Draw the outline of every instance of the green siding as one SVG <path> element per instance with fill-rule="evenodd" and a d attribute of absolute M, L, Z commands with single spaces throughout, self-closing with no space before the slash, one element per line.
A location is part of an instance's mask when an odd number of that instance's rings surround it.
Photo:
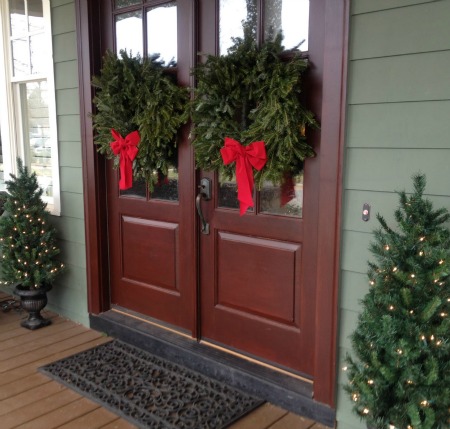
<path fill-rule="evenodd" d="M 350 168 L 346 172 L 346 186 L 350 189 L 356 189 L 376 191 L 398 190 L 405 189 L 412 192 L 411 174 L 421 171 L 427 175 L 427 190 L 430 195 L 447 195 L 449 190 L 448 169 L 450 162 L 450 151 L 446 149 L 401 149 L 391 148 L 387 149 L 363 148 L 349 148 L 346 160 Z M 428 142 L 424 141 L 424 146 Z"/>
<path fill-rule="evenodd" d="M 80 119 L 79 115 L 66 115 L 62 116 L 58 116 L 58 135 L 60 140 L 67 141 L 73 141 L 80 142 L 81 138 Z"/>
<path fill-rule="evenodd" d="M 431 100 L 448 100 L 450 96 L 449 74 L 450 64 L 450 50 L 444 51 L 380 58 L 351 61 L 350 72 L 351 83 L 348 89 L 348 100 L 350 104 L 386 103 Z M 447 83 L 439 86 L 436 82 Z"/>
<path fill-rule="evenodd" d="M 372 231 L 379 227 L 375 213 L 381 213 L 391 225 L 394 221 L 393 214 L 398 204 L 397 190 L 412 190 L 411 176 L 419 171 L 427 175 L 427 193 L 436 207 L 450 207 L 450 80 L 448 72 L 450 68 L 450 0 L 430 1 L 420 0 L 359 0 L 351 3 L 348 78 L 346 140 L 344 161 L 340 291 L 339 361 L 338 380 L 339 386 L 346 382 L 345 372 L 341 371 L 346 353 L 351 351 L 349 336 L 354 330 L 360 308 L 360 301 L 369 288 L 367 277 L 367 261 L 373 259 L 368 247 L 373 238 Z M 366 427 L 351 411 L 351 402 L 340 387 L 337 400 L 337 420 L 339 429 L 361 429 Z M 371 205 L 371 219 L 367 222 L 362 221 L 361 213 L 364 202 Z"/>
<path fill-rule="evenodd" d="M 76 36 L 75 32 L 71 32 L 53 36 L 53 40 L 54 60 L 56 65 L 59 62 L 65 61 L 76 60 L 77 58 L 77 47 Z"/>
<path fill-rule="evenodd" d="M 353 105 L 349 105 L 347 113 L 348 123 L 353 125 L 347 131 L 347 147 L 402 148 L 424 148 L 424 141 L 428 142 L 426 148 L 449 148 L 448 138 L 450 134 L 450 101 L 445 100 L 438 102 L 425 102 Z"/>
<path fill-rule="evenodd" d="M 54 217 L 52 222 L 54 226 L 58 229 L 58 239 L 79 244 L 85 244 L 84 224 L 84 220 L 73 217 L 65 216 L 60 217 Z"/>
<path fill-rule="evenodd" d="M 52 223 L 57 227 L 59 243 L 61 250 L 61 257 L 66 266 L 66 270 L 58 279 L 49 295 L 49 307 L 60 314 L 88 326 L 85 231 L 84 224 L 81 141 L 79 106 L 77 48 L 75 28 L 75 0 L 51 0 L 53 45 L 56 95 L 61 196 L 61 216 L 52 216 Z"/>
<path fill-rule="evenodd" d="M 78 96 L 79 96 L 77 87 L 70 89 L 61 89 L 56 91 L 57 115 L 64 115 L 79 114 L 79 100 Z"/>
<path fill-rule="evenodd" d="M 374 13 L 357 15 L 351 20 L 352 31 L 360 35 L 359 39 L 353 38 L 350 51 L 351 59 L 357 59 L 381 57 L 396 55 L 404 55 L 410 53 L 438 51 L 448 49 L 448 40 L 450 40 L 450 27 L 447 22 L 450 15 L 450 3 L 442 1 L 434 5 L 426 4 L 419 4 L 412 7 L 392 9 Z M 424 36 L 429 30 L 429 22 L 433 22 L 433 32 Z M 384 32 L 379 32 L 382 27 Z M 377 42 L 373 43 L 375 37 Z M 403 25 L 398 25 L 399 21 Z"/>
<path fill-rule="evenodd" d="M 60 173 L 61 189 L 65 191 L 80 194 L 83 192 L 82 173 L 81 168 L 65 167 L 60 167 Z"/>
<path fill-rule="evenodd" d="M 60 152 L 59 162 L 60 166 L 69 167 L 74 167 L 76 168 L 80 166 L 82 162 L 82 156 L 79 145 L 79 142 L 69 141 L 64 141 L 60 140 L 59 148 Z"/>
<path fill-rule="evenodd" d="M 73 60 L 67 61 L 55 64 L 55 83 L 56 89 L 69 89 L 78 88 L 78 66 L 77 61 Z"/>
<path fill-rule="evenodd" d="M 70 2 L 68 3 L 53 7 L 52 12 L 52 31 L 53 35 L 57 35 L 65 33 L 75 32 L 76 28 L 76 19 L 74 6 L 74 2 Z"/>
<path fill-rule="evenodd" d="M 64 212 L 67 213 L 68 218 L 70 216 L 80 219 L 84 219 L 84 210 L 83 195 L 75 193 L 67 192 L 63 191 L 61 194 L 61 204 L 64 208 Z"/>
<path fill-rule="evenodd" d="M 351 2 L 352 15 L 355 15 L 363 13 L 383 11 L 385 10 L 392 9 L 407 7 L 418 4 L 424 4 L 437 1 L 435 0 L 375 0 L 357 0 Z"/>

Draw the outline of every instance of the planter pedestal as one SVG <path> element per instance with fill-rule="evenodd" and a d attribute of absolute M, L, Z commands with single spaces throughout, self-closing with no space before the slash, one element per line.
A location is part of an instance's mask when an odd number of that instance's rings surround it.
<path fill-rule="evenodd" d="M 14 293 L 20 297 L 21 301 L 21 307 L 28 312 L 28 319 L 21 322 L 21 326 L 28 329 L 33 330 L 50 325 L 52 321 L 44 318 L 40 313 L 43 308 L 47 305 L 47 292 L 51 290 L 51 286 L 47 285 L 37 289 L 31 289 L 25 288 L 21 285 L 17 285 L 14 290 Z"/>

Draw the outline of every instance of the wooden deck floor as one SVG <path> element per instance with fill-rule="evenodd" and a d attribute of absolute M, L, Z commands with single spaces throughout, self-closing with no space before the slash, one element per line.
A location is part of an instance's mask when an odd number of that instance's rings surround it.
<path fill-rule="evenodd" d="M 0 428 L 41 429 L 63 428 L 68 429 L 130 429 L 136 427 L 103 407 L 43 375 L 37 371 L 38 367 L 112 340 L 98 332 L 91 330 L 51 313 L 42 313 L 53 321 L 52 325 L 34 332 L 20 327 L 19 322 L 26 314 L 12 310 L 7 313 L 0 311 Z M 232 426 L 233 429 L 327 429 L 325 426 L 288 412 L 270 404 L 265 404 Z M 0 291 L 0 300 L 7 297 Z"/>

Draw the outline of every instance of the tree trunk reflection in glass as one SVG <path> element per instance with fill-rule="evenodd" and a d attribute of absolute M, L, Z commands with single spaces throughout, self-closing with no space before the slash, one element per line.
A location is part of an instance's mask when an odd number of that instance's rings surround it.
<path fill-rule="evenodd" d="M 271 39 L 282 30 L 283 36 L 283 46 L 288 50 L 298 46 L 301 42 L 300 51 L 308 51 L 309 10 L 309 0 L 265 0 L 264 5 L 264 34 L 266 40 Z"/>

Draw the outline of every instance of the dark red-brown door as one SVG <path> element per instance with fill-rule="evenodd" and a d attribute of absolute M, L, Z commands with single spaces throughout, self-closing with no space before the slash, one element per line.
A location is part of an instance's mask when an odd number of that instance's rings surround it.
<path fill-rule="evenodd" d="M 135 311 L 194 333 L 196 325 L 196 249 L 194 200 L 195 176 L 192 151 L 188 139 L 188 128 L 184 127 L 178 135 L 178 160 L 171 168 L 167 177 L 161 177 L 151 193 L 144 183 L 134 182 L 132 189 L 124 191 L 118 190 L 118 171 L 112 168 L 112 164 L 107 167 L 108 232 L 110 261 L 110 297 L 113 305 Z M 177 64 L 170 73 L 176 73 L 178 84 L 188 86 L 194 49 L 192 28 L 194 10 L 192 1 L 156 1 L 102 0 L 105 48 L 117 51 L 123 47 L 135 54 L 150 51 L 153 43 L 158 47 L 159 41 L 152 27 L 161 16 L 166 17 L 166 28 L 177 34 L 176 43 L 169 45 L 161 58 L 168 62 L 173 55 Z"/>
<path fill-rule="evenodd" d="M 165 181 L 150 194 L 144 185 L 137 183 L 130 191 L 118 192 L 118 171 L 108 165 L 107 190 L 111 304 L 135 311 L 180 328 L 199 340 L 308 375 L 313 374 L 315 304 L 316 216 L 317 180 L 315 170 L 317 163 L 313 160 L 306 163 L 304 171 L 281 186 L 267 183 L 262 191 L 255 193 L 255 208 L 241 217 L 237 208 L 236 183 L 224 180 L 212 173 L 195 171 L 193 151 L 188 138 L 189 129 L 185 128 L 180 133 L 178 145 L 178 161 Z M 198 52 L 217 52 L 218 24 L 218 2 L 210 0 L 168 2 L 177 8 L 177 75 L 180 85 L 192 84 L 189 73 Z M 148 7 L 164 7 L 161 1 L 124 1 L 126 7 L 115 9 L 110 0 L 104 0 L 105 48 L 117 49 L 117 23 L 141 13 L 144 27 Z M 210 226 L 210 233 L 206 235 L 200 232 L 195 206 L 197 186 L 204 177 L 211 180 L 212 200 L 200 202 L 204 215 Z M 147 40 L 144 29 L 143 40 Z"/>
<path fill-rule="evenodd" d="M 201 205 L 206 220 L 209 224 L 209 235 L 199 233 L 200 253 L 200 333 L 202 340 L 269 363 L 298 371 L 310 376 L 314 373 L 315 294 L 317 191 L 317 160 L 307 160 L 304 170 L 294 177 L 287 177 L 285 183 L 277 185 L 268 182 L 254 195 L 255 207 L 243 216 L 239 215 L 236 183 L 207 172 L 201 173 L 200 178 L 207 178 L 211 181 L 212 197 L 210 201 L 202 201 Z M 202 1 L 199 11 L 200 52 L 216 53 L 222 50 L 220 35 L 227 27 L 228 19 L 220 16 L 221 10 L 217 2 Z M 264 32 L 263 24 L 264 8 L 270 2 L 258 1 L 247 2 L 247 11 L 255 4 L 258 15 L 257 35 L 262 40 Z M 305 17 L 298 16 L 298 31 L 305 21 Z M 272 2 L 273 8 L 281 8 L 282 2 Z M 273 17 L 280 17 L 272 8 Z M 230 13 L 230 21 L 236 20 Z M 230 12 L 224 8 L 224 15 Z M 302 6 L 295 11 L 301 12 Z"/>

